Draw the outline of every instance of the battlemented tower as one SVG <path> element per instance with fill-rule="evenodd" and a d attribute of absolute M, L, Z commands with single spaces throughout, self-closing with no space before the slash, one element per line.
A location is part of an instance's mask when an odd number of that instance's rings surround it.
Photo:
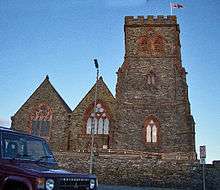
<path fill-rule="evenodd" d="M 187 156 L 192 159 L 195 159 L 195 136 L 194 121 L 190 111 L 190 104 L 188 98 L 188 89 L 186 79 L 186 72 L 181 62 L 181 48 L 179 36 L 180 32 L 179 27 L 175 16 L 160 16 L 156 17 L 150 16 L 146 18 L 139 16 L 136 18 L 128 16 L 125 19 L 124 32 L 125 30 L 125 56 L 123 65 L 118 70 L 118 77 L 116 91 L 116 119 L 114 136 L 115 140 L 114 147 L 122 149 L 127 149 L 151 152 L 166 153 L 167 156 L 174 157 Z"/>

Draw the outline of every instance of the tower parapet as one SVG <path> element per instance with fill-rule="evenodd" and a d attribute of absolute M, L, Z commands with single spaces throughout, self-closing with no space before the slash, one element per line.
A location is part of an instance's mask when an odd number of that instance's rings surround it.
<path fill-rule="evenodd" d="M 176 26 L 177 22 L 176 16 L 162 16 L 164 15 L 153 16 L 151 15 L 146 17 L 142 16 L 136 16 L 138 17 L 130 16 L 126 16 L 125 19 L 125 25 L 137 25 L 152 24 L 156 25 L 165 24 L 175 24 Z"/>

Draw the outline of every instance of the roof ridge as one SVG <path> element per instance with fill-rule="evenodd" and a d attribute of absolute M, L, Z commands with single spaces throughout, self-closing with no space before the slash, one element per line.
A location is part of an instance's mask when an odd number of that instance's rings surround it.
<path fill-rule="evenodd" d="M 47 79 L 48 81 L 51 86 L 53 90 L 57 95 L 59 99 L 60 99 L 63 104 L 65 108 L 68 112 L 72 112 L 72 110 L 71 109 L 61 96 L 52 84 L 49 80 L 48 74 L 46 77 L 46 81 Z"/>
<path fill-rule="evenodd" d="M 110 94 L 113 98 L 114 100 L 115 98 L 104 81 L 102 76 L 99 77 L 99 78 L 95 83 L 86 94 L 77 105 L 73 110 L 72 112 L 74 112 L 80 105 L 85 99 L 94 89 L 96 85 L 97 84 L 102 83 L 100 84 L 104 84 L 105 87 Z"/>
<path fill-rule="evenodd" d="M 51 83 L 49 79 L 49 77 L 47 74 L 45 78 L 43 81 L 34 91 L 29 97 L 20 107 L 15 113 L 12 117 L 16 115 L 22 108 L 33 96 L 46 82 L 52 87 L 52 89 L 56 94 L 62 103 L 64 107 L 69 113 L 73 111 L 70 109 L 70 108 L 60 95 Z"/>

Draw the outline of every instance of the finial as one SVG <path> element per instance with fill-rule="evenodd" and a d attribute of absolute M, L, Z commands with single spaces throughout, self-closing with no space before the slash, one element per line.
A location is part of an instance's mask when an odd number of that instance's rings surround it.
<path fill-rule="evenodd" d="M 100 75 L 99 80 L 103 80 L 103 77 L 101 76 Z"/>
<path fill-rule="evenodd" d="M 97 70 L 99 67 L 99 65 L 97 59 L 94 59 L 94 63 Z"/>
<path fill-rule="evenodd" d="M 49 80 L 49 77 L 50 76 L 46 75 L 46 79 Z"/>

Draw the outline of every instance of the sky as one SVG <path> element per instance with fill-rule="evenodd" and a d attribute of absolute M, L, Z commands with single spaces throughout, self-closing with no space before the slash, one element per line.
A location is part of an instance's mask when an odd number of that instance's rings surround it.
<path fill-rule="evenodd" d="M 40 84 L 48 74 L 51 82 L 72 110 L 85 95 L 95 82 L 95 69 L 93 63 L 94 58 L 98 59 L 101 74 L 113 94 L 115 94 L 116 72 L 123 62 L 124 56 L 124 16 L 170 15 L 169 0 L 36 0 L 0 0 L 0 125 L 10 126 L 10 119 Z M 182 62 L 188 73 L 187 77 L 191 110 L 196 123 L 196 142 L 197 154 L 200 145 L 207 145 L 207 162 L 211 164 L 212 160 L 220 160 L 220 125 L 220 66 L 219 62 L 220 54 L 220 0 L 177 0 L 173 1 L 184 5 L 184 9 L 176 9 L 172 12 L 177 16 L 181 32 Z"/>

